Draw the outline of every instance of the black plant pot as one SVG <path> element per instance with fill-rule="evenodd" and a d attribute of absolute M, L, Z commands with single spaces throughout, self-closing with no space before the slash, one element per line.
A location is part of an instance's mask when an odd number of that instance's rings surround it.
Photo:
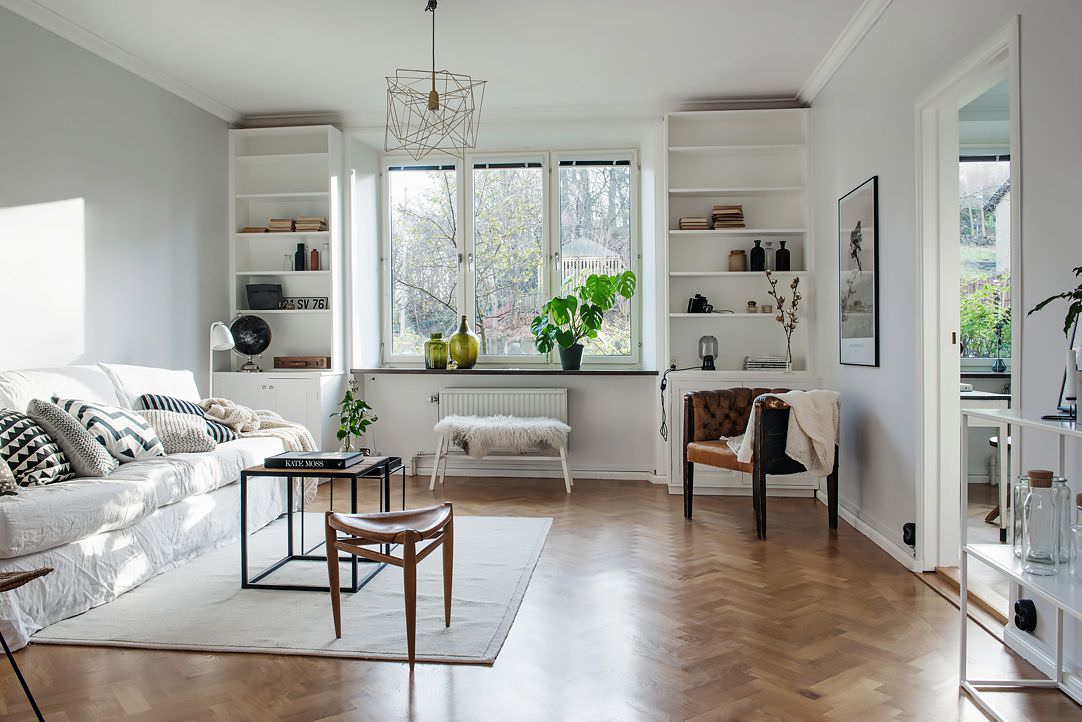
<path fill-rule="evenodd" d="M 572 371 L 580 369 L 583 351 L 583 345 L 578 343 L 568 348 L 559 347 L 559 352 L 562 370 Z"/>

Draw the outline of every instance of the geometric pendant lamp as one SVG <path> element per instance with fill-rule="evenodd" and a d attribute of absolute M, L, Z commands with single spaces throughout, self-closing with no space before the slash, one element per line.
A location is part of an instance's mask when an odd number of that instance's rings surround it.
<path fill-rule="evenodd" d="M 432 71 L 421 70 L 397 69 L 394 76 L 388 76 L 387 121 L 385 135 L 385 151 L 405 150 L 414 160 L 420 160 L 432 152 L 437 151 L 460 157 L 476 146 L 477 129 L 483 98 L 485 82 L 472 80 L 470 76 L 436 69 L 435 60 L 435 13 L 437 0 L 428 0 L 425 12 L 432 12 Z"/>

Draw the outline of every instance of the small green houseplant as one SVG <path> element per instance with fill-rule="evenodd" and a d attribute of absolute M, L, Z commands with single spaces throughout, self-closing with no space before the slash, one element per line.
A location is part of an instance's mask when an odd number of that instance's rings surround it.
<path fill-rule="evenodd" d="M 632 271 L 628 270 L 616 275 L 592 274 L 572 293 L 566 296 L 556 296 L 548 301 L 531 323 L 531 331 L 535 337 L 535 347 L 542 353 L 548 353 L 555 347 L 559 346 L 562 369 L 567 370 L 576 370 L 580 368 L 583 350 L 582 339 L 596 338 L 604 320 L 604 314 L 615 306 L 620 298 L 629 299 L 634 295 L 637 284 L 637 277 Z"/>
<path fill-rule="evenodd" d="M 1075 288 L 1052 296 L 1042 301 L 1026 314 L 1030 315 L 1041 310 L 1054 301 L 1060 299 L 1067 299 L 1069 303 L 1065 317 L 1063 330 L 1065 336 L 1069 336 L 1072 327 L 1082 312 L 1082 281 Z M 1073 269 L 1076 278 L 1082 276 L 1082 267 L 1077 267 Z"/>
<path fill-rule="evenodd" d="M 355 380 L 351 380 L 349 386 L 338 406 L 338 410 L 329 416 L 339 418 L 340 425 L 336 433 L 336 437 L 341 443 L 341 451 L 354 451 L 353 442 L 364 434 L 368 427 L 379 420 L 377 416 L 371 414 L 372 407 L 359 397 Z"/>

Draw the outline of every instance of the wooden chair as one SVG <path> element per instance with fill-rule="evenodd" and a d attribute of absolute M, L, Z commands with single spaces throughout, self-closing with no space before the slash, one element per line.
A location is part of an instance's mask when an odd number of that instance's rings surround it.
<path fill-rule="evenodd" d="M 789 389 L 733 388 L 711 391 L 688 392 L 684 397 L 683 490 L 685 518 L 691 519 L 694 487 L 694 464 L 697 463 L 751 474 L 753 503 L 758 538 L 766 539 L 766 478 L 768 474 L 782 475 L 806 472 L 805 466 L 785 455 L 790 406 L 773 394 L 785 393 Z M 838 503 L 838 455 L 836 447 L 833 470 L 827 479 L 829 529 L 837 529 Z M 752 460 L 747 463 L 739 462 L 736 454 L 720 436 L 733 437 L 746 433 L 754 434 Z M 755 429 L 749 429 L 748 424 L 753 406 L 757 409 Z"/>
<path fill-rule="evenodd" d="M 365 514 L 326 513 L 326 544 L 332 607 L 336 638 L 341 638 L 341 612 L 338 550 L 371 560 L 403 568 L 406 626 L 409 665 L 412 672 L 415 662 L 417 564 L 437 548 L 443 546 L 443 574 L 445 625 L 450 627 L 453 556 L 453 510 L 450 501 L 440 505 L 410 510 Z M 402 546 L 402 558 L 362 547 L 383 544 L 397 544 Z M 429 541 L 418 553 L 417 544 L 423 541 Z M 337 532 L 345 533 L 347 538 L 339 538 Z"/>
<path fill-rule="evenodd" d="M 51 568 L 41 568 L 28 571 L 0 572 L 0 592 L 7 592 L 20 587 L 37 578 L 42 577 L 55 571 Z M 19 681 L 36 717 L 40 722 L 44 719 L 27 683 L 20 670 L 8 645 L 1 632 L 0 640 L 5 654 Z"/>

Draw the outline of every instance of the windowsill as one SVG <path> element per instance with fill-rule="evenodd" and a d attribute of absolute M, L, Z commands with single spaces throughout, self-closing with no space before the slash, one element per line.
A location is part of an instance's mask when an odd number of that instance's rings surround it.
<path fill-rule="evenodd" d="M 967 370 L 963 369 L 960 374 L 961 378 L 1002 378 L 1009 379 L 1011 375 L 1010 371 L 1004 372 L 993 372 L 985 370 L 979 370 L 975 369 L 971 370 Z"/>
<path fill-rule="evenodd" d="M 351 369 L 351 373 L 358 374 L 389 375 L 401 374 L 475 376 L 491 375 L 500 376 L 580 375 L 591 376 L 658 376 L 658 371 L 635 369 L 603 368 L 589 368 L 573 371 L 567 371 L 557 368 L 508 368 L 486 367 L 467 369 L 427 369 L 419 367 L 379 367 L 381 368 Z"/>

